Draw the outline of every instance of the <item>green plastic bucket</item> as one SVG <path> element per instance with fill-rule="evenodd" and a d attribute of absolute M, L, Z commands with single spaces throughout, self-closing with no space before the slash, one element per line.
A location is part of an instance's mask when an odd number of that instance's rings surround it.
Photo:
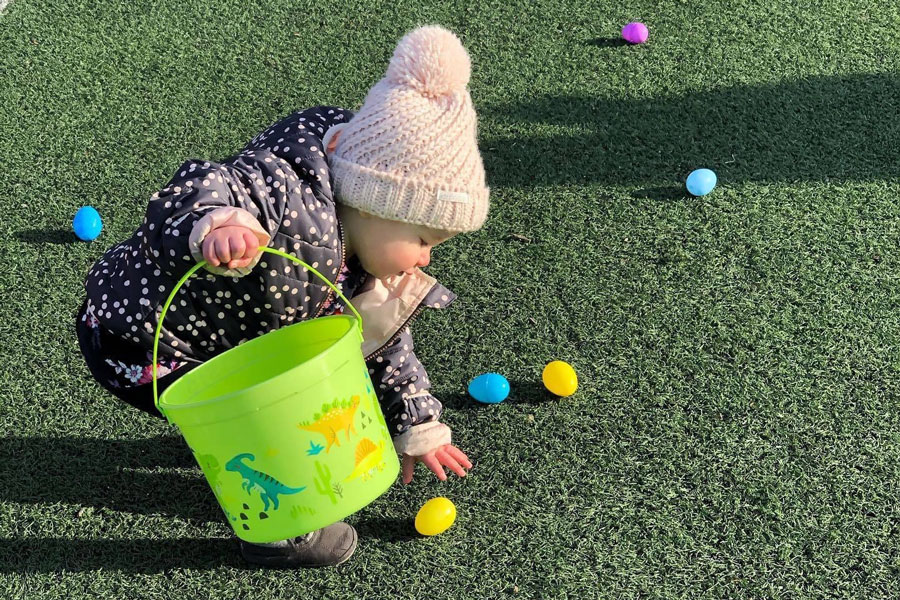
<path fill-rule="evenodd" d="M 340 296 L 356 316 L 335 315 L 309 320 L 275 330 L 231 349 L 189 371 L 158 396 L 156 374 L 158 343 L 163 319 L 178 290 L 206 261 L 198 263 L 176 284 L 159 316 L 153 350 L 153 397 L 160 412 L 181 431 L 236 535 L 247 542 L 266 543 L 301 535 L 338 521 L 375 501 L 397 478 L 400 466 L 362 354 L 362 318 L 346 298 L 328 280 L 306 263 L 281 251 L 263 247 L 263 251 L 274 253 L 301 264 L 326 282 Z"/>

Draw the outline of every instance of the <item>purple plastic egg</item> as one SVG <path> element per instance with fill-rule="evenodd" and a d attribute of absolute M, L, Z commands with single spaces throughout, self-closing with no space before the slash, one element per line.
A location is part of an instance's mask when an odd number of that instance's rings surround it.
<path fill-rule="evenodd" d="M 634 44 L 641 44 L 647 41 L 649 34 L 648 28 L 643 23 L 637 22 L 630 22 L 622 30 L 622 37 L 628 42 Z"/>

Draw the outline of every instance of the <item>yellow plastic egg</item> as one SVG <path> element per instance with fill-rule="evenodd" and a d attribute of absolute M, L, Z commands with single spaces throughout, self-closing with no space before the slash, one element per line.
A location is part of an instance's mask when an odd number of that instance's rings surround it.
<path fill-rule="evenodd" d="M 578 385 L 577 375 L 571 365 L 563 361 L 555 360 L 546 365 L 542 373 L 542 379 L 544 384 L 549 391 L 558 396 L 570 396 L 576 392 Z"/>
<path fill-rule="evenodd" d="M 415 521 L 415 528 L 421 535 L 431 536 L 439 534 L 445 531 L 454 523 L 456 516 L 456 507 L 450 500 L 444 497 L 437 497 L 428 501 L 421 507 L 416 516 Z"/>

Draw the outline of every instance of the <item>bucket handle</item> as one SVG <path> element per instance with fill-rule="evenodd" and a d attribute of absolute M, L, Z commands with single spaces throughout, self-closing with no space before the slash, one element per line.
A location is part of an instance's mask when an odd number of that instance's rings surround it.
<path fill-rule="evenodd" d="M 158 321 L 154 338 L 152 364 L 154 404 L 156 408 L 160 413 L 164 414 L 159 405 L 159 399 L 157 389 L 157 367 L 158 345 L 162 324 L 168 309 L 182 285 L 198 270 L 207 264 L 207 260 L 201 260 L 195 265 L 178 281 L 165 302 Z M 267 252 L 281 256 L 307 268 L 324 281 L 339 296 L 352 311 L 357 319 L 357 323 L 361 334 L 363 329 L 362 317 L 345 296 L 325 277 L 310 265 L 299 259 L 282 251 L 264 246 L 260 246 L 259 251 Z"/>

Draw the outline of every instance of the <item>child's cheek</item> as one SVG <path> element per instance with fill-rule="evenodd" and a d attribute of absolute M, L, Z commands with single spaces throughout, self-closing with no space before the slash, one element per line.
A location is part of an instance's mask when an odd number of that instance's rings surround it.
<path fill-rule="evenodd" d="M 367 260 L 359 259 L 364 269 L 369 273 L 380 279 L 390 276 L 392 273 L 387 272 L 383 257 L 376 256 L 372 257 L 368 257 Z"/>

